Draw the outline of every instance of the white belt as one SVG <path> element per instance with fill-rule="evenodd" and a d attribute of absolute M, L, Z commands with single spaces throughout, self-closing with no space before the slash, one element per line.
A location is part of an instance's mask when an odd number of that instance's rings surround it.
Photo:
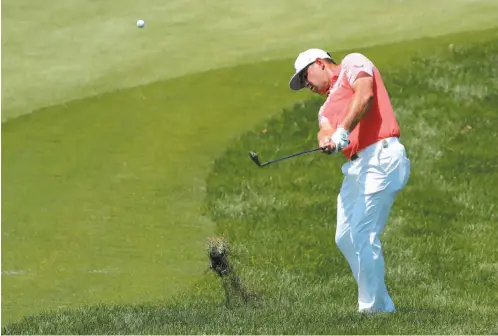
<path fill-rule="evenodd" d="M 356 160 L 357 158 L 361 158 L 366 156 L 370 156 L 375 153 L 376 153 L 379 148 L 386 148 L 392 145 L 401 143 L 400 142 L 398 137 L 390 137 L 378 141 L 370 145 L 356 153 L 352 156 L 351 160 Z"/>

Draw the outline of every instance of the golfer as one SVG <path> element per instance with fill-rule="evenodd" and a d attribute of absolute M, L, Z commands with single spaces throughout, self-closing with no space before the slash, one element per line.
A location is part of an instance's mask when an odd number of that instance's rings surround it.
<path fill-rule="evenodd" d="M 338 247 L 348 262 L 358 286 L 358 308 L 360 312 L 395 312 L 395 306 L 389 294 L 385 283 L 383 254 L 380 236 L 387 221 L 393 202 L 400 191 L 405 187 L 410 175 L 410 162 L 403 146 L 399 141 L 400 131 L 388 94 L 378 70 L 370 60 L 362 54 L 354 53 L 345 56 L 339 64 L 335 63 L 328 52 L 320 49 L 309 49 L 299 54 L 295 62 L 295 73 L 288 84 L 293 91 L 307 88 L 316 93 L 327 97 L 318 114 L 319 131 L 317 136 L 319 145 L 326 147 L 324 152 L 342 152 L 348 160 L 341 166 L 344 179 L 337 200 L 337 222 L 335 240 Z"/>

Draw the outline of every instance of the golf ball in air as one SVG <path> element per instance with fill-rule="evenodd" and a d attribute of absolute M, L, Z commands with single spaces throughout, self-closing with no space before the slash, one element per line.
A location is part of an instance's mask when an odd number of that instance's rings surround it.
<path fill-rule="evenodd" d="M 138 20 L 137 23 L 137 27 L 142 28 L 146 25 L 145 24 L 144 20 Z"/>

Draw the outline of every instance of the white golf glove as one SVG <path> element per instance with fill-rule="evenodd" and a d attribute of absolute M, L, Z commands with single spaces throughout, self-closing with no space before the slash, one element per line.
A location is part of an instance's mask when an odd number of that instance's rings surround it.
<path fill-rule="evenodd" d="M 335 145 L 335 152 L 339 152 L 340 151 L 349 145 L 350 142 L 348 137 L 350 132 L 346 130 L 342 127 L 338 127 L 334 133 L 331 137 L 331 143 L 332 141 Z"/>

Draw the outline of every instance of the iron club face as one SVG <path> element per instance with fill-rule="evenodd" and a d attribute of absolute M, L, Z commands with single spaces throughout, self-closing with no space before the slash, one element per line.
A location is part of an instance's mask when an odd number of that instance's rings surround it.
<path fill-rule="evenodd" d="M 259 167 L 261 167 L 261 166 L 258 155 L 254 152 L 251 152 L 249 153 L 250 157 L 255 164 Z"/>

